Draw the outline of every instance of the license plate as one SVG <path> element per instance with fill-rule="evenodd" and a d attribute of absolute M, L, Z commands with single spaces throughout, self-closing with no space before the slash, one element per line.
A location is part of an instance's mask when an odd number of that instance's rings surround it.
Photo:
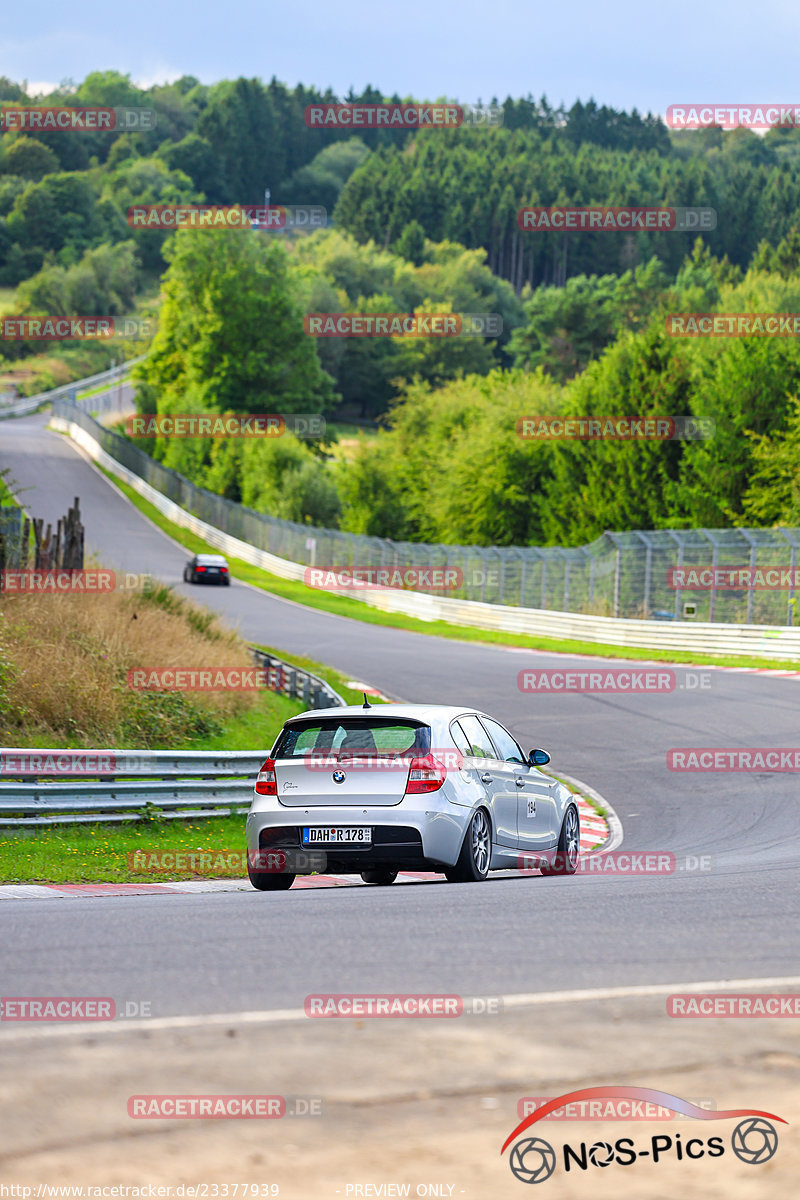
<path fill-rule="evenodd" d="M 209 567 L 208 569 L 209 573 L 217 573 L 219 572 L 219 568 L 215 567 Z"/>
<path fill-rule="evenodd" d="M 305 827 L 302 833 L 302 845 L 323 844 L 356 844 L 367 845 L 372 843 L 372 827 Z"/>

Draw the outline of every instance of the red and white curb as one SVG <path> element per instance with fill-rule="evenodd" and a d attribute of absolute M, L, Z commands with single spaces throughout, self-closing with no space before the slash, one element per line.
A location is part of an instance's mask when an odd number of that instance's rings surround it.
<path fill-rule="evenodd" d="M 392 703 L 390 698 L 386 696 L 377 689 L 372 686 L 359 681 L 351 680 L 346 681 L 346 687 L 353 690 L 372 697 L 384 702 Z"/>
<path fill-rule="evenodd" d="M 116 883 L 0 885 L 0 900 L 25 899 L 42 899 L 47 900 L 91 897 L 160 894 L 186 894 L 253 890 L 248 880 L 226 879 L 178 881 L 167 883 Z M 581 827 L 580 853 L 585 854 L 607 842 L 610 850 L 617 842 L 612 820 L 600 816 L 582 796 L 577 795 Z M 359 876 L 319 875 L 297 877 L 291 889 L 321 889 L 333 887 L 366 886 Z M 400 872 L 395 883 L 445 882 L 443 875 L 433 872 Z M 497 873 L 512 876 L 522 874 L 515 871 Z M 579 785 L 588 792 L 585 785 Z"/>

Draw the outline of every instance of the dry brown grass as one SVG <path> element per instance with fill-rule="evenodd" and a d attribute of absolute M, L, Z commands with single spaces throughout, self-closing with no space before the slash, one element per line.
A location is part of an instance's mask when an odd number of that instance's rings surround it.
<path fill-rule="evenodd" d="M 131 741 L 143 747 L 216 731 L 255 702 L 255 692 L 135 692 L 127 686 L 128 669 L 253 667 L 247 647 L 233 634 L 221 627 L 209 613 L 159 586 L 149 592 L 118 592 L 82 595 L 5 595 L 0 598 L 0 738 L 9 745 L 24 731 L 26 740 L 15 744 L 107 746 Z"/>

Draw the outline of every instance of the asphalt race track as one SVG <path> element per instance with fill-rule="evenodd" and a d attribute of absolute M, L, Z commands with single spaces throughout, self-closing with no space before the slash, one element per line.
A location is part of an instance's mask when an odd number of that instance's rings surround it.
<path fill-rule="evenodd" d="M 795 679 L 708 669 L 705 688 L 688 686 L 666 695 L 522 695 L 516 685 L 522 667 L 564 665 L 556 656 L 448 641 L 336 618 L 242 586 L 200 590 L 181 583 L 185 555 L 149 524 L 64 437 L 47 432 L 42 414 L 0 426 L 0 467 L 10 466 L 29 510 L 51 521 L 79 495 L 90 553 L 119 570 L 151 573 L 218 610 L 249 639 L 329 663 L 399 699 L 478 705 L 507 723 L 525 746 L 542 745 L 553 754 L 553 768 L 583 780 L 605 796 L 622 821 L 625 849 L 674 851 L 681 866 L 686 855 L 710 857 L 710 869 L 643 878 L 498 879 L 473 887 L 422 883 L 386 889 L 325 889 L 263 895 L 249 892 L 40 902 L 4 900 L 3 973 L 17 995 L 131 995 L 140 990 L 144 955 L 154 1014 L 164 1016 L 299 1007 L 309 991 L 459 991 L 464 994 L 513 993 L 790 975 L 797 971 L 800 838 L 796 779 L 790 774 L 676 774 L 665 767 L 668 748 L 684 746 L 789 747 L 797 739 L 800 687 Z M 598 659 L 573 660 L 572 665 L 597 665 Z M 676 667 L 681 683 L 695 681 Z"/>

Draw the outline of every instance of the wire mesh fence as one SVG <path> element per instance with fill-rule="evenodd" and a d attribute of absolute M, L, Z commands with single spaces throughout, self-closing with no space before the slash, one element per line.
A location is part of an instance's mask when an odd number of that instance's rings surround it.
<path fill-rule="evenodd" d="M 487 603 L 557 611 L 660 620 L 691 619 L 714 622 L 791 625 L 795 623 L 800 528 L 751 529 L 713 529 L 606 532 L 591 543 L 580 547 L 487 547 L 399 542 L 296 523 L 258 512 L 199 487 L 157 461 L 122 436 L 110 432 L 66 400 L 53 401 L 53 413 L 84 428 L 110 456 L 181 507 L 224 532 L 269 553 L 309 567 L 450 569 L 456 582 L 443 595 Z"/>

